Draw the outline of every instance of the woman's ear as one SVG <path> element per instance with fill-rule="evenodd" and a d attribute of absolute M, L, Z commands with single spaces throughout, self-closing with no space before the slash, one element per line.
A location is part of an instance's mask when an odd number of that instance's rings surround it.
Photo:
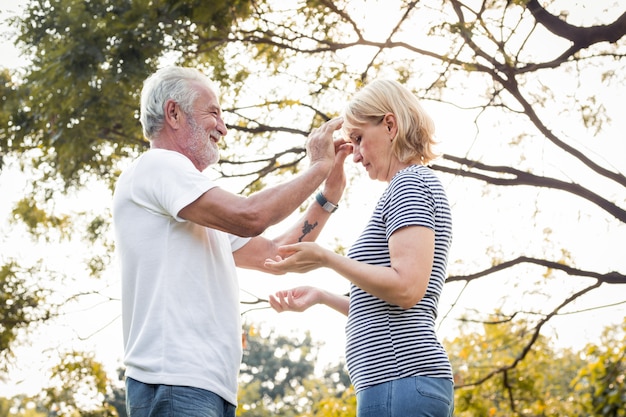
<path fill-rule="evenodd" d="M 387 113 L 384 117 L 383 122 L 388 131 L 390 136 L 390 140 L 392 140 L 396 137 L 397 131 L 397 120 L 394 114 L 392 113 Z"/>

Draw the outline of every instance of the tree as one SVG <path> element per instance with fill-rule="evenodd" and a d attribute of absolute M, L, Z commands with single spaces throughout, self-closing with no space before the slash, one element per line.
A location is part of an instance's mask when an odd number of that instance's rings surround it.
<path fill-rule="evenodd" d="M 623 5 L 607 3 L 605 12 L 587 12 L 591 5 L 556 1 L 406 1 L 367 3 L 352 1 L 309 0 L 296 2 L 150 1 L 102 1 L 55 0 L 30 2 L 24 18 L 18 20 L 21 46 L 34 62 L 23 74 L 4 73 L 0 154 L 18 159 L 36 175 L 14 216 L 27 221 L 31 206 L 48 213 L 43 219 L 64 219 L 63 213 L 55 213 L 54 199 L 94 179 L 112 184 L 125 160 L 146 148 L 137 123 L 137 99 L 143 78 L 165 60 L 201 67 L 222 87 L 222 102 L 232 138 L 212 176 L 242 179 L 241 192 L 250 192 L 298 169 L 304 154 L 303 140 L 310 128 L 338 113 L 347 96 L 374 77 L 393 77 L 403 82 L 434 109 L 443 109 L 438 124 L 452 138 L 461 135 L 434 166 L 448 183 L 457 219 L 456 242 L 471 242 L 452 258 L 448 287 L 460 288 L 457 302 L 446 317 L 472 302 L 471 289 L 487 282 L 503 283 L 500 312 L 507 317 L 523 317 L 531 335 L 510 364 L 489 374 L 489 378 L 502 378 L 526 361 L 553 321 L 605 288 L 626 283 L 624 259 L 616 249 L 623 240 L 626 215 L 623 197 L 626 184 L 620 141 L 621 96 L 623 91 L 626 18 Z M 475 320 L 488 321 L 494 307 L 480 299 Z M 108 212 L 97 213 L 98 239 L 107 238 Z M 467 130 L 459 133 L 445 130 L 457 122 Z M 474 207 L 479 207 L 485 222 L 476 222 Z"/>
<path fill-rule="evenodd" d="M 36 406 L 32 399 L 23 396 L 19 396 L 11 399 L 0 398 L 0 417 L 44 417 L 49 416 L 43 410 Z"/>
<path fill-rule="evenodd" d="M 482 323 L 481 327 L 477 328 L 469 321 L 463 324 L 457 337 L 444 343 L 451 359 L 455 373 L 455 415 L 461 417 L 484 416 L 494 417 L 499 416 L 582 416 L 580 405 L 572 394 L 570 385 L 585 362 L 579 355 L 568 349 L 555 349 L 548 339 L 542 336 L 533 344 L 533 348 L 524 360 L 513 366 L 520 356 L 520 351 L 524 350 L 533 334 L 532 326 L 523 320 L 514 320 L 494 315 L 489 322 Z"/>
<path fill-rule="evenodd" d="M 274 334 L 274 330 L 267 331 L 254 325 L 245 325 L 244 330 L 244 351 L 240 376 L 239 404 L 237 414 L 242 417 L 281 416 L 298 416 L 317 408 L 320 401 L 328 401 L 349 392 L 349 384 L 345 385 L 348 379 L 342 362 L 332 368 L 328 368 L 323 379 L 316 377 L 314 372 L 318 346 L 311 338 L 308 332 L 301 338 Z"/>
<path fill-rule="evenodd" d="M 37 277 L 40 272 L 35 268 L 24 270 L 13 260 L 0 267 L 0 358 L 2 362 L 0 366 L 0 371 L 6 372 L 8 364 L 14 354 L 12 348 L 21 332 L 37 323 L 47 320 L 51 313 L 51 307 L 45 303 L 46 289 L 39 287 L 32 287 L 27 277 L 32 276 Z"/>
<path fill-rule="evenodd" d="M 101 364 L 95 360 L 93 353 L 69 352 L 62 357 L 61 363 L 54 367 L 49 387 L 45 391 L 45 395 L 41 399 L 42 404 L 55 415 L 67 417 L 81 416 L 96 417 L 117 417 L 118 413 L 113 406 L 106 401 L 107 395 L 111 392 L 110 381 Z"/>
<path fill-rule="evenodd" d="M 587 364 L 579 372 L 576 379 L 571 382 L 578 396 L 578 402 L 583 408 L 585 415 L 594 416 L 621 417 L 626 416 L 626 411 L 623 406 L 626 402 L 626 318 L 621 325 L 606 327 L 599 345 L 589 344 L 586 348 L 584 353 L 587 359 Z"/>

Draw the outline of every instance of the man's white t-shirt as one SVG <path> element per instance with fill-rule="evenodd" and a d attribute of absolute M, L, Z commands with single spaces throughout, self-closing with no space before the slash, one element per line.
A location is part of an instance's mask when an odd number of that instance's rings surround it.
<path fill-rule="evenodd" d="M 126 375 L 143 383 L 191 386 L 210 390 L 236 406 L 237 399 L 237 379 L 242 355 L 238 281 L 232 253 L 246 244 L 249 240 L 195 224 L 178 217 L 179 211 L 217 184 L 197 170 L 189 159 L 177 152 L 153 149 L 140 156 L 120 177 L 114 194 L 113 213 L 117 252 L 121 262 L 122 284 L 122 310 Z"/>

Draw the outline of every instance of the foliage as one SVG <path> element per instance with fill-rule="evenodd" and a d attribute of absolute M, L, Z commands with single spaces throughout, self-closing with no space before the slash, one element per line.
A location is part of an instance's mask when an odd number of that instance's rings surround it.
<path fill-rule="evenodd" d="M 61 362 L 53 369 L 49 387 L 45 391 L 41 401 L 44 407 L 59 416 L 70 417 L 86 416 L 91 417 L 118 417 L 117 410 L 105 400 L 111 389 L 109 379 L 101 363 L 95 360 L 93 353 L 86 353 L 73 351 L 66 354 L 62 357 Z"/>
<path fill-rule="evenodd" d="M 59 176 L 67 186 L 80 186 L 84 172 L 113 183 L 118 173 L 114 166 L 118 160 L 147 148 L 138 125 L 137 111 L 138 93 L 143 79 L 156 68 L 161 57 L 169 50 L 175 50 L 184 45 L 188 52 L 196 36 L 225 36 L 233 20 L 246 15 L 249 1 L 227 2 L 223 0 L 205 1 L 134 1 L 118 0 L 85 2 L 77 0 L 38 0 L 29 2 L 25 19 L 19 22 L 21 31 L 19 42 L 29 47 L 32 66 L 11 101 L 15 106 L 0 146 L 0 151 L 25 153 L 36 148 L 42 152 L 35 160 L 35 168 L 44 171 L 53 178 Z"/>
<path fill-rule="evenodd" d="M 313 341 L 308 331 L 303 337 L 290 337 L 275 334 L 273 330 L 265 331 L 253 325 L 246 325 L 244 329 L 244 351 L 240 377 L 239 404 L 236 415 L 244 417 L 279 416 L 299 416 L 319 407 L 319 402 L 330 403 L 323 408 L 346 408 L 343 404 L 331 404 L 339 398 L 349 396 L 348 379 L 342 363 L 327 369 L 324 379 L 319 379 L 314 373 L 318 347 Z M 310 414 L 315 416 L 324 414 Z"/>
<path fill-rule="evenodd" d="M 623 256 L 613 256 L 616 238 L 622 239 L 626 220 L 623 195 L 626 184 L 622 153 L 602 147 L 620 140 L 621 101 L 614 96 L 623 90 L 626 22 L 623 6 L 615 2 L 588 14 L 591 3 L 531 0 L 499 2 L 457 1 L 269 1 L 29 0 L 25 15 L 14 22 L 20 33 L 19 46 L 32 62 L 23 72 L 1 70 L 0 170 L 6 169 L 6 161 L 13 157 L 33 177 L 11 214 L 36 237 L 49 237 L 53 228 L 63 237 L 82 231 L 90 244 L 107 237 L 108 214 L 64 213 L 55 202 L 100 180 L 110 188 L 128 159 L 147 149 L 137 121 L 138 96 L 144 77 L 166 61 L 195 66 L 207 72 L 219 86 L 229 131 L 221 162 L 210 174 L 226 179 L 243 178 L 242 192 L 251 192 L 298 171 L 305 156 L 303 140 L 312 127 L 340 112 L 347 97 L 372 78 L 391 77 L 402 81 L 427 103 L 446 112 L 438 126 L 461 125 L 465 130 L 434 166 L 449 185 L 456 216 L 455 239 L 471 241 L 452 261 L 447 287 L 463 285 L 456 307 L 473 300 L 464 293 L 489 278 L 506 283 L 500 313 L 507 318 L 525 317 L 512 328 L 519 340 L 489 323 L 482 330 L 489 347 L 515 346 L 510 350 L 494 350 L 499 366 L 473 355 L 462 392 L 487 404 L 475 389 L 484 384 L 502 406 L 520 412 L 552 413 L 550 400 L 521 380 L 531 358 L 544 365 L 550 349 L 542 333 L 551 320 L 604 287 L 626 283 Z M 249 384 L 250 405 L 291 393 L 253 379 Z M 608 364 L 599 365 L 580 377 L 579 384 L 611 385 Z M 598 398 L 595 407 L 612 407 L 618 380 Z M 20 326 L 33 322 L 18 300 L 11 299 Z M 95 274 L 103 271 L 110 259 L 104 254 L 90 262 L 89 270 Z M 564 354 L 567 376 L 555 384 L 568 380 L 576 358 Z M 2 339 L 10 347 L 15 335 L 11 329 Z M 477 321 L 493 311 L 485 304 Z M 112 251 L 110 242 L 101 242 L 105 251 Z M 495 394 L 496 388 L 510 387 L 509 391 Z M 268 371 L 282 368 L 270 361 Z M 548 376 L 538 379 L 547 388 Z M 537 309 L 527 310 L 531 298 Z"/>
<path fill-rule="evenodd" d="M 3 364 L 1 371 L 5 371 L 9 360 L 12 356 L 12 346 L 18 337 L 20 331 L 30 327 L 34 324 L 48 319 L 51 313 L 51 307 L 45 303 L 46 292 L 43 288 L 31 286 L 31 282 L 27 277 L 31 275 L 37 275 L 39 270 L 35 267 L 24 270 L 14 261 L 10 261 L 0 267 L 0 358 Z"/>
<path fill-rule="evenodd" d="M 444 342 L 452 360 L 455 371 L 456 397 L 456 415 L 461 417 L 534 416 L 623 416 L 625 362 L 624 357 L 624 338 L 626 327 L 607 327 L 599 344 L 589 344 L 581 354 L 565 349 L 555 349 L 543 338 L 533 345 L 533 351 L 513 369 L 509 367 L 524 346 L 524 340 L 529 334 L 527 324 L 522 321 L 502 320 L 501 316 L 494 315 L 491 322 L 482 324 L 481 330 L 466 322 L 458 337 Z M 291 337 L 261 330 L 259 326 L 246 325 L 244 363 L 240 381 L 238 416 L 348 417 L 355 414 L 356 398 L 342 362 L 327 368 L 320 379 L 314 372 L 316 345 L 308 334 L 303 337 Z M 0 399 L 0 417 L 39 417 L 52 410 L 61 415 L 124 416 L 123 390 L 113 387 L 91 355 L 71 351 L 54 370 L 50 388 L 39 398 L 16 397 L 12 399 Z M 486 375 L 500 369 L 508 369 L 498 377 L 486 379 Z M 116 411 L 111 406 L 117 402 Z"/>
<path fill-rule="evenodd" d="M 573 416 L 580 415 L 579 405 L 571 394 L 570 385 L 576 374 L 584 365 L 584 361 L 576 354 L 568 350 L 555 350 L 545 338 L 540 336 L 533 344 L 531 351 L 520 359 L 521 352 L 527 347 L 527 341 L 533 334 L 531 326 L 523 320 L 511 320 L 495 314 L 491 321 L 483 323 L 481 328 L 466 324 L 456 338 L 445 341 L 445 346 L 451 359 L 455 373 L 455 415 L 460 417 L 487 416 Z"/>
<path fill-rule="evenodd" d="M 49 416 L 42 407 L 37 405 L 33 399 L 23 396 L 18 396 L 11 399 L 0 398 L 0 417 L 45 417 Z"/>
<path fill-rule="evenodd" d="M 599 344 L 589 344 L 586 348 L 584 354 L 587 360 L 586 366 L 581 369 L 572 385 L 577 395 L 577 402 L 581 405 L 588 416 L 619 417 L 626 417 L 626 410 L 624 406 L 626 402 L 626 318 L 620 326 L 606 327 Z"/>
<path fill-rule="evenodd" d="M 325 394 L 321 395 L 319 399 L 315 404 L 310 411 L 303 413 L 298 417 L 352 417 L 356 415 L 356 396 L 353 387 L 351 387 L 342 392 L 340 396 Z"/>

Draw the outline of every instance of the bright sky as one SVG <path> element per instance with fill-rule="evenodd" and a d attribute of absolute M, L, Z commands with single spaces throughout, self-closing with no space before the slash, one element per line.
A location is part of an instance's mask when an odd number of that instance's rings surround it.
<path fill-rule="evenodd" d="M 121 364 L 122 348 L 119 302 L 106 300 L 100 296 L 85 298 L 81 307 L 72 307 L 63 318 L 60 326 L 32 339 L 40 342 L 19 349 L 20 358 L 29 358 L 12 374 L 14 379 L 0 386 L 0 395 L 11 395 L 30 390 L 34 382 L 44 382 L 48 380 L 42 372 L 56 356 L 58 346 L 70 346 L 86 350 L 98 350 L 97 358 L 107 364 L 112 372 Z M 483 194 L 482 184 L 467 187 L 453 179 L 446 183 L 454 209 L 455 239 L 450 268 L 450 273 L 464 273 L 459 269 L 461 262 L 466 269 L 475 260 L 476 270 L 484 267 L 485 248 L 492 244 L 497 255 L 499 242 L 507 241 L 507 249 L 519 253 L 531 252 L 536 242 L 528 241 L 524 235 L 509 236 L 512 228 L 510 213 L 520 211 L 520 194 L 527 194 L 529 202 L 542 192 L 535 190 L 499 190 L 501 194 Z M 554 227 L 560 238 L 571 243 L 568 247 L 576 252 L 576 265 L 604 270 L 595 259 L 614 259 L 613 269 L 626 270 L 623 249 L 626 242 L 623 225 L 617 228 L 608 223 L 598 224 L 596 228 L 580 228 L 580 224 L 589 225 L 597 211 L 594 207 L 583 207 L 581 211 L 572 213 L 558 208 L 581 202 L 560 193 L 554 203 L 555 211 L 538 213 L 538 221 L 531 218 L 532 213 L 521 212 L 517 222 L 543 222 Z M 270 310 L 256 311 L 244 314 L 243 320 L 274 328 L 280 333 L 300 332 L 310 328 L 314 340 L 326 343 L 320 354 L 320 365 L 335 362 L 343 355 L 345 317 L 320 307 L 303 314 L 287 313 L 279 315 Z M 332 247 L 336 236 L 347 245 L 354 240 L 368 218 L 377 197 L 386 185 L 361 177 L 349 192 L 352 197 L 349 208 L 344 204 L 330 220 L 318 242 Z M 559 318 L 554 323 L 559 325 L 555 336 L 562 345 L 580 348 L 590 340 L 596 340 L 605 323 L 618 322 L 626 315 L 626 307 L 622 305 Z M 321 270 L 310 274 L 276 277 L 242 271 L 240 275 L 240 287 L 262 298 L 279 289 L 304 284 L 318 285 L 339 292 L 347 291 L 349 283 L 327 270 Z M 433 115 L 438 127 L 438 135 L 450 153 L 461 154 L 476 133 L 472 121 L 452 114 L 451 110 L 428 102 L 426 106 Z M 625 118 L 616 117 L 614 125 L 593 143 L 584 146 L 591 156 L 603 155 L 607 165 L 626 173 L 626 147 L 623 133 L 626 129 Z M 511 285 L 520 285 L 512 279 L 493 279 L 483 285 L 472 285 L 463 295 L 464 305 L 484 309 L 485 305 L 497 306 L 504 301 Z M 0 175 L 0 227 L 4 228 L 10 204 L 19 199 L 24 188 L 23 178 L 13 170 L 4 169 Z M 578 309 L 624 301 L 623 292 L 607 286 L 576 304 Z M 0 251 L 10 247 L 12 255 L 33 258 L 31 241 L 13 235 L 0 239 Z M 0 48 L 4 66 L 18 67 L 24 64 L 11 44 L 3 39 Z M 60 266 L 75 263 L 76 256 L 89 248 L 73 246 L 54 253 L 56 264 Z M 446 285 L 440 309 L 441 319 L 445 316 L 461 290 L 461 284 Z M 120 295 L 114 270 L 97 289 L 103 294 L 115 299 Z M 558 170 L 563 161 L 549 158 L 551 150 L 546 147 L 535 148 L 536 157 L 548 161 L 546 171 Z M 0 20 L 18 11 L 22 0 L 0 0 Z M 441 325 L 441 336 L 453 336 L 457 321 L 446 318 Z M 558 280 L 551 284 L 546 283 L 542 290 L 560 294 L 569 283 Z M 93 289 L 92 284 L 77 282 L 66 290 L 68 295 L 84 286 L 85 290 Z M 81 197 L 71 202 L 77 211 L 80 204 L 93 199 Z M 615 91 L 614 96 L 604 97 L 607 101 L 619 99 L 623 94 Z M 279 227 L 267 231 L 269 238 L 279 232 Z M 484 222 L 489 222 L 492 227 L 484 228 Z M 91 188 L 91 194 L 103 191 Z M 595 250 L 604 251 L 600 258 Z"/>

